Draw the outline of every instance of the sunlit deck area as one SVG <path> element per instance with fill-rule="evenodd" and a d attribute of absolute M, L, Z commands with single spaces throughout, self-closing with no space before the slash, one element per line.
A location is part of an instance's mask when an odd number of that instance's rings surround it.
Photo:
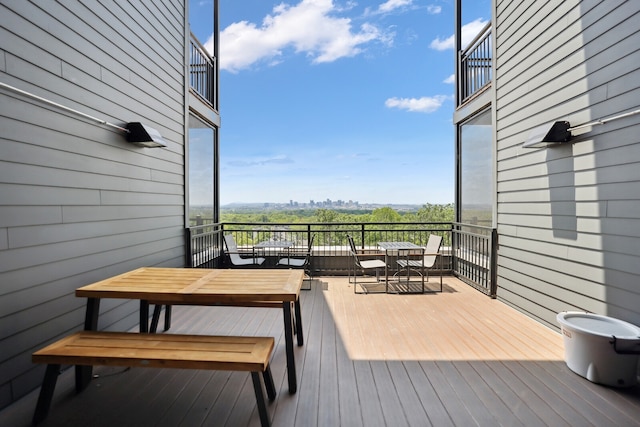
<path fill-rule="evenodd" d="M 563 360 L 563 345 L 561 335 L 451 277 L 445 277 L 443 293 L 399 295 L 393 294 L 355 294 L 346 277 L 322 277 L 315 279 L 311 291 L 303 291 L 301 297 L 305 346 L 295 348 L 298 374 L 298 393 L 288 394 L 281 309 L 258 308 L 175 306 L 170 333 L 257 335 L 274 336 L 277 340 L 271 367 L 279 395 L 268 407 L 273 426 L 516 426 L 640 426 L 640 387 L 616 389 L 596 385 L 569 371 Z M 260 426 L 250 376 L 246 373 L 154 369 L 97 367 L 94 372 L 97 376 L 83 393 L 75 395 L 73 369 L 67 369 L 60 377 L 51 410 L 42 426 Z M 29 426 L 37 398 L 37 390 L 0 413 L 0 426 Z"/>

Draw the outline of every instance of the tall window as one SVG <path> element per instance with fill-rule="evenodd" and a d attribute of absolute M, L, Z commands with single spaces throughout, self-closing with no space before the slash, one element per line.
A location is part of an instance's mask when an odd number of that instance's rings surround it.
<path fill-rule="evenodd" d="M 494 163 L 493 159 L 491 113 L 491 109 L 487 109 L 464 122 L 460 125 L 459 146 L 459 218 L 460 222 L 485 226 L 492 226 L 493 216 L 493 167 Z"/>
<path fill-rule="evenodd" d="M 217 222 L 217 205 L 216 158 L 217 154 L 216 145 L 217 136 L 216 129 L 191 114 L 189 120 L 189 144 L 188 148 L 189 156 L 188 172 L 189 186 L 189 225 L 194 225 L 197 217 L 204 223 Z"/>

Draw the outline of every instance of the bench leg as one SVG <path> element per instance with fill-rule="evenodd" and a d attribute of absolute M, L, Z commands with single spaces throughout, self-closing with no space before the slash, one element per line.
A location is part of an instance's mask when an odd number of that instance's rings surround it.
<path fill-rule="evenodd" d="M 32 421 L 33 425 L 36 425 L 46 418 L 49 411 L 53 395 L 60 369 L 61 364 L 49 364 L 47 366 L 43 382 Z"/>
<path fill-rule="evenodd" d="M 266 427 L 270 426 L 270 421 L 267 409 L 266 402 L 263 390 L 262 385 L 261 377 L 259 372 L 251 372 L 252 379 L 254 387 L 258 409 L 259 414 L 262 427 Z"/>
<path fill-rule="evenodd" d="M 268 365 L 266 369 L 263 373 L 263 377 L 269 401 L 274 401 L 276 397 L 276 391 L 275 386 L 271 372 L 270 365 Z"/>
<path fill-rule="evenodd" d="M 150 329 L 150 333 L 156 333 L 159 322 L 160 314 L 163 305 L 158 305 L 158 304 L 154 306 L 154 309 Z M 171 325 L 171 313 L 172 305 L 165 305 L 164 328 L 165 332 L 169 330 Z"/>
<path fill-rule="evenodd" d="M 158 304 L 157 303 L 154 307 L 150 329 L 150 333 L 156 333 L 157 331 L 157 327 L 159 322 L 160 312 L 162 308 L 162 305 Z"/>
<path fill-rule="evenodd" d="M 140 317 L 140 325 L 139 327 L 140 333 L 149 333 L 149 319 L 148 321 L 149 313 L 149 302 L 146 300 L 140 300 L 140 309 L 139 313 Z"/>
<path fill-rule="evenodd" d="M 164 332 L 169 330 L 171 326 L 171 322 L 172 306 L 170 305 L 166 305 L 165 308 L 164 328 Z"/>

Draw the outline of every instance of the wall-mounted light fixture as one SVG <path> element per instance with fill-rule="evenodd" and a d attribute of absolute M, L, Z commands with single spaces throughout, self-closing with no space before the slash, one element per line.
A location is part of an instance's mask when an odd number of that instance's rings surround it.
<path fill-rule="evenodd" d="M 151 148 L 156 147 L 165 147 L 166 144 L 158 131 L 139 122 L 128 122 L 125 127 L 119 126 L 76 110 L 70 108 L 47 99 L 0 82 L 0 87 L 13 91 L 61 109 L 84 117 L 104 125 L 118 129 L 125 132 L 127 141 L 138 146 Z"/>
<path fill-rule="evenodd" d="M 127 141 L 136 145 L 149 148 L 160 147 L 165 147 L 166 145 L 162 137 L 158 131 L 150 127 L 139 122 L 131 122 L 126 124 L 127 136 L 126 134 Z"/>
<path fill-rule="evenodd" d="M 570 142 L 572 137 L 571 131 L 590 126 L 605 124 L 606 122 L 619 119 L 640 113 L 640 109 L 633 111 L 583 124 L 571 127 L 568 121 L 558 121 L 540 126 L 532 130 L 527 139 L 523 144 L 523 148 L 540 148 L 560 145 L 564 143 Z"/>

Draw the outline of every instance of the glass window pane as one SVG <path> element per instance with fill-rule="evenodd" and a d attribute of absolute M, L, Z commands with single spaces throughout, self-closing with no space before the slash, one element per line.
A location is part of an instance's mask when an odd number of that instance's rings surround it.
<path fill-rule="evenodd" d="M 189 117 L 189 168 L 188 172 L 189 186 L 189 210 L 190 224 L 194 225 L 195 218 L 198 216 L 206 223 L 211 223 L 214 219 L 214 202 L 215 180 L 214 162 L 215 150 L 215 129 L 206 125 L 205 123 L 193 116 Z"/>
<path fill-rule="evenodd" d="M 492 140 L 491 110 L 486 110 L 460 126 L 460 193 L 461 207 L 460 205 L 461 222 L 486 226 L 492 226 L 493 210 L 493 163 Z"/>

